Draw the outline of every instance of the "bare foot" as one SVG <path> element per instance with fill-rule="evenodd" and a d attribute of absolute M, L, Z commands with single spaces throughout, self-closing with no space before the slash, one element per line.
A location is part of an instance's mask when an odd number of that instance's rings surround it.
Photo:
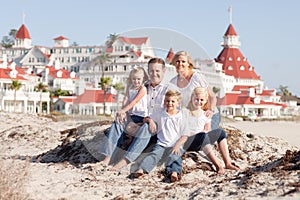
<path fill-rule="evenodd" d="M 170 176 L 170 177 L 172 183 L 178 181 L 179 180 L 177 172 L 172 172 Z"/>
<path fill-rule="evenodd" d="M 99 162 L 99 165 L 108 166 L 110 161 L 110 157 L 106 156 L 108 157 L 105 157 L 105 159 L 103 161 Z"/>
<path fill-rule="evenodd" d="M 225 165 L 227 170 L 228 169 L 239 171 L 240 169 L 240 167 L 236 165 L 236 164 L 232 162 L 233 163 L 229 163 Z"/>
<path fill-rule="evenodd" d="M 119 170 L 127 165 L 127 161 L 125 159 L 121 159 L 123 160 L 120 160 L 117 164 L 107 170 L 111 171 L 119 171 Z"/>
<path fill-rule="evenodd" d="M 139 178 L 143 176 L 144 174 L 144 173 L 143 169 L 140 169 L 136 171 L 133 175 L 134 178 Z"/>
<path fill-rule="evenodd" d="M 222 167 L 218 167 L 217 169 L 217 173 L 221 175 L 225 174 L 225 169 Z"/>

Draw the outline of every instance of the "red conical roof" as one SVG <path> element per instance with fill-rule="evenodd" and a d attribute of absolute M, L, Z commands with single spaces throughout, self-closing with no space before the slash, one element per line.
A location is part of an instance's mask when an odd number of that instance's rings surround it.
<path fill-rule="evenodd" d="M 250 65 L 239 49 L 240 48 L 233 47 L 229 45 L 225 45 L 223 49 L 216 59 L 215 58 L 216 62 L 222 63 L 223 65 L 222 67 L 225 74 L 228 75 L 234 76 L 235 78 L 250 79 L 260 79 L 260 78 L 256 73 L 253 66 L 250 66 Z M 230 36 L 234 36 L 238 37 L 236 33 L 232 24 L 230 24 L 225 34 L 225 37 Z"/>
<path fill-rule="evenodd" d="M 16 34 L 16 39 L 31 39 L 29 33 L 29 32 L 25 25 L 23 23 L 22 25 L 19 29 Z"/>
<path fill-rule="evenodd" d="M 232 35 L 237 35 L 237 34 L 232 24 L 231 23 L 227 29 L 226 34 L 225 32 L 225 36 Z"/>

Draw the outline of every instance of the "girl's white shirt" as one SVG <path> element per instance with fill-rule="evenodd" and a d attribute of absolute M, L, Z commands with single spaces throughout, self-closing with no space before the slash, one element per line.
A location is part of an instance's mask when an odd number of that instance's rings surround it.
<path fill-rule="evenodd" d="M 132 107 L 133 108 L 129 111 L 130 115 L 135 115 L 139 116 L 144 117 L 148 116 L 148 109 L 147 98 L 147 94 L 146 94 Z M 129 102 L 130 102 L 135 98 L 139 91 L 139 89 L 133 89 L 130 87 L 128 92 L 129 96 Z M 144 86 L 143 86 L 141 87 L 146 87 Z"/>
<path fill-rule="evenodd" d="M 186 126 L 188 126 L 190 130 L 190 136 L 194 135 L 198 133 L 203 132 L 205 124 L 211 122 L 211 118 L 209 118 L 205 115 L 205 111 L 204 111 L 198 116 L 194 116 L 189 109 L 185 108 L 182 109 L 183 115 L 183 116 L 186 120 L 185 119 Z"/>
<path fill-rule="evenodd" d="M 164 147 L 173 147 L 178 140 L 182 135 L 189 135 L 190 131 L 188 126 L 185 126 L 183 116 L 181 111 L 174 115 L 169 115 L 166 111 L 165 109 L 154 113 L 150 116 L 152 120 L 154 120 L 157 124 L 157 139 L 158 137 L 157 144 L 158 144 Z"/>
<path fill-rule="evenodd" d="M 186 107 L 188 104 L 190 100 L 191 95 L 193 91 L 196 87 L 200 87 L 207 88 L 209 85 L 204 76 L 201 74 L 197 72 L 194 72 L 187 86 L 182 88 L 181 88 L 177 86 L 178 76 L 176 76 L 170 80 L 170 83 L 174 84 L 177 88 L 180 93 L 182 94 L 181 107 Z"/>

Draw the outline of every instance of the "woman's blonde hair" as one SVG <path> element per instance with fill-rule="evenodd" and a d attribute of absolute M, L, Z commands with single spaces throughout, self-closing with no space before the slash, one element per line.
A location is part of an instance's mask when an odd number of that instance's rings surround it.
<path fill-rule="evenodd" d="M 127 85 L 129 86 L 131 82 L 131 77 L 136 74 L 141 73 L 143 74 L 143 83 L 147 82 L 149 79 L 147 74 L 144 68 L 142 67 L 137 66 L 135 67 L 130 71 L 129 76 L 127 80 Z"/>
<path fill-rule="evenodd" d="M 208 101 L 209 94 L 208 93 L 207 88 L 200 87 L 196 87 L 193 91 L 191 95 L 190 100 L 188 104 L 187 109 L 191 110 L 195 109 L 194 108 L 192 101 L 193 96 L 202 95 L 204 95 L 206 99 L 206 103 L 202 106 L 202 108 L 204 111 L 208 110 L 209 106 L 208 105 L 209 102 Z"/>
<path fill-rule="evenodd" d="M 194 65 L 191 57 L 189 53 L 185 51 L 178 51 L 173 57 L 171 63 L 171 64 L 175 66 L 176 65 L 176 61 L 177 61 L 179 56 L 184 56 L 186 57 L 189 64 L 189 68 L 192 69 L 193 69 Z"/>

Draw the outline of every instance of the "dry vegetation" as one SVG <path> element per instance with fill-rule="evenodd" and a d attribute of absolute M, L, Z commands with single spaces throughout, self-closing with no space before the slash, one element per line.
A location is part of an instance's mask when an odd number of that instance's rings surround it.
<path fill-rule="evenodd" d="M 1 176 L 0 183 L 0 199 L 3 200 L 13 199 L 14 200 L 24 200 L 29 199 L 28 195 L 25 191 L 24 186 L 28 178 L 28 163 L 30 162 L 21 162 L 14 159 L 8 162 L 7 159 L 4 163 L 4 161 L 0 161 L 0 178 Z"/>

